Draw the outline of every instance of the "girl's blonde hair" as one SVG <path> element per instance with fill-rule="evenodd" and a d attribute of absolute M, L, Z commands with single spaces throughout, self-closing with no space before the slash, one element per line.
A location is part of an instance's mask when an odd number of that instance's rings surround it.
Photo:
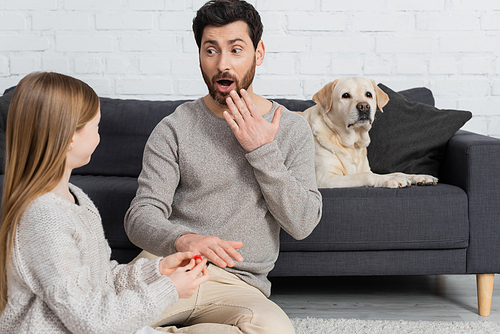
<path fill-rule="evenodd" d="M 15 89 L 8 112 L 6 135 L 6 161 L 1 208 L 0 249 L 0 313 L 4 311 L 7 301 L 7 276 L 15 231 L 22 214 L 34 199 L 54 189 L 62 178 L 66 167 L 66 156 L 74 134 L 97 115 L 99 108 L 99 98 L 90 86 L 79 80 L 62 74 L 47 72 L 36 72 L 28 75 L 20 81 Z"/>

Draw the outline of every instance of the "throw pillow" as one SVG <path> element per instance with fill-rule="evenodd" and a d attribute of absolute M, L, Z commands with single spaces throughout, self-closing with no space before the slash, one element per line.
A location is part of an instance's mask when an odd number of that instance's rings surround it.
<path fill-rule="evenodd" d="M 410 101 L 402 95 L 381 84 L 377 85 L 389 96 L 390 100 L 381 113 L 378 109 L 370 133 L 371 143 L 368 148 L 368 159 L 373 172 L 383 174 L 394 172 L 401 172 L 413 174 L 428 174 L 438 177 L 440 165 L 443 160 L 448 140 L 472 117 L 472 113 L 468 111 L 454 110 L 442 110 L 426 104 Z"/>

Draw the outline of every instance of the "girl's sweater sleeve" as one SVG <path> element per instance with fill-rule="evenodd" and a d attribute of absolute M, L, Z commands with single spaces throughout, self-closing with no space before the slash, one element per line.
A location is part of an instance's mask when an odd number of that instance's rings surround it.
<path fill-rule="evenodd" d="M 140 261 L 133 265 L 122 267 L 116 277 L 119 288 L 115 288 L 109 262 L 89 259 L 88 255 L 93 250 L 88 248 L 81 252 L 86 247 L 96 247 L 96 255 L 101 251 L 97 243 L 88 241 L 97 239 L 103 235 L 95 236 L 90 226 L 85 234 L 74 225 L 66 222 L 75 221 L 75 217 L 63 213 L 58 208 L 34 205 L 30 208 L 28 215 L 18 227 L 13 257 L 14 265 L 32 292 L 46 304 L 68 330 L 74 333 L 124 333 L 131 332 L 153 321 L 160 316 L 163 310 L 177 301 L 178 297 L 175 287 L 169 278 L 155 273 L 155 261 L 147 262 Z M 130 279 L 130 288 L 122 282 Z M 84 220 L 76 222 L 85 224 Z M 102 274 L 107 270 L 108 274 Z"/>
<path fill-rule="evenodd" d="M 119 292 L 125 289 L 134 289 L 139 284 L 143 283 L 150 284 L 162 277 L 159 271 L 159 262 L 162 258 L 158 257 L 158 258 L 151 260 L 143 258 L 139 259 L 133 264 L 119 264 L 115 261 L 110 261 L 110 268 L 112 273 L 115 291 Z"/>

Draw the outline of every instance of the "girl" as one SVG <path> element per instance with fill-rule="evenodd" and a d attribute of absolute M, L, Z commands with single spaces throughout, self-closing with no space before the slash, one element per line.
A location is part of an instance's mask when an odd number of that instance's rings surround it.
<path fill-rule="evenodd" d="M 33 73 L 21 80 L 14 93 L 8 114 L 6 148 L 6 168 L 3 191 L 0 242 L 0 333 L 131 333 L 160 317 L 165 308 L 175 303 L 180 298 L 190 298 L 198 285 L 208 280 L 208 273 L 205 268 L 206 260 L 193 260 L 195 253 L 178 253 L 162 259 L 139 259 L 134 264 L 120 265 L 110 259 L 110 249 L 105 238 L 99 214 L 91 200 L 77 187 L 68 183 L 72 170 L 88 163 L 92 154 L 99 142 L 98 125 L 100 118 L 99 99 L 93 90 L 80 80 L 57 73 Z"/>

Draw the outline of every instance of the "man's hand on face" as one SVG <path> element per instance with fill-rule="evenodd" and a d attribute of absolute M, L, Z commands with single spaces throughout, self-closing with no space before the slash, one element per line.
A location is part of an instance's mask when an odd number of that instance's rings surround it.
<path fill-rule="evenodd" d="M 224 111 L 224 117 L 241 145 L 248 153 L 265 144 L 272 142 L 279 128 L 282 106 L 278 107 L 270 124 L 262 117 L 247 91 L 242 89 L 241 92 L 242 97 L 241 99 L 235 91 L 231 91 L 230 95 L 226 100 L 229 111 Z"/>
<path fill-rule="evenodd" d="M 233 267 L 235 264 L 233 259 L 239 262 L 243 262 L 243 257 L 235 250 L 242 247 L 243 243 L 239 241 L 226 241 L 213 236 L 206 236 L 194 234 L 186 234 L 179 237 L 176 243 L 176 247 L 177 251 L 182 252 L 190 251 L 199 253 L 216 265 L 222 268 L 229 267 Z"/>

